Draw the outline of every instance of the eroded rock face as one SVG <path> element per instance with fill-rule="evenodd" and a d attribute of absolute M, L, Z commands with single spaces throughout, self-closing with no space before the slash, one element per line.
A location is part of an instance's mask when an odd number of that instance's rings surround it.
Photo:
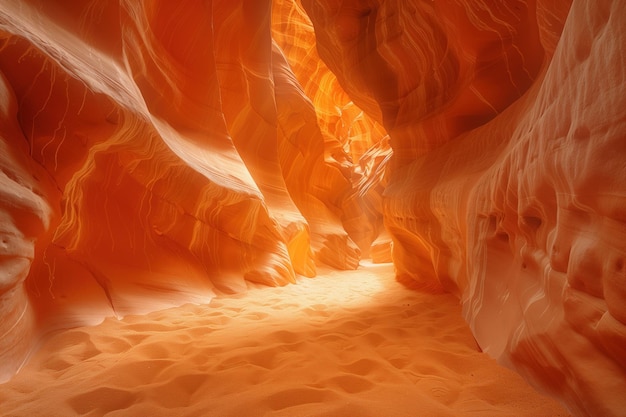
<path fill-rule="evenodd" d="M 0 94 L 2 98 L 0 105 L 0 318 L 0 357 L 3 361 L 0 374 L 12 374 L 21 366 L 24 356 L 34 341 L 34 313 L 24 289 L 24 283 L 30 271 L 30 267 L 35 255 L 35 242 L 49 225 L 51 214 L 51 208 L 41 196 L 42 190 L 38 183 L 38 177 L 44 173 L 23 154 L 27 145 L 17 122 L 17 100 L 5 77 L 0 77 Z"/>
<path fill-rule="evenodd" d="M 328 147 L 313 106 L 301 88 L 278 44 L 271 37 L 271 1 L 160 2 L 96 1 L 80 3 L 35 0 L 2 2 L 0 9 L 0 70 L 2 74 L 2 186 L 0 202 L 2 241 L 0 379 L 6 379 L 18 368 L 38 333 L 51 328 L 98 322 L 105 316 L 144 312 L 187 302 L 206 302 L 217 292 L 242 292 L 250 282 L 276 286 L 294 282 L 296 274 L 314 276 L 317 261 L 343 269 L 357 268 L 361 251 L 354 239 L 367 248 L 383 225 L 380 209 L 368 218 L 354 202 L 364 186 L 377 187 L 376 177 L 363 174 L 353 182 L 362 165 L 351 162 L 349 143 Z M 358 228 L 343 228 L 355 216 L 371 222 L 365 238 Z M 380 161 L 363 165 L 380 166 Z"/>
<path fill-rule="evenodd" d="M 465 316 L 482 348 L 522 374 L 537 387 L 560 398 L 578 415 L 618 415 L 624 410 L 626 325 L 626 199 L 626 18 L 619 1 L 457 1 L 307 0 L 180 2 L 9 0 L 0 3 L 0 336 L 0 379 L 9 378 L 20 366 L 40 330 L 97 321 L 108 315 L 135 313 L 183 303 L 207 301 L 216 292 L 244 291 L 247 281 L 277 286 L 293 282 L 296 274 L 314 276 L 316 263 L 355 269 L 362 253 L 385 262 L 391 237 L 397 274 L 429 290 L 456 292 L 463 303 Z"/>
<path fill-rule="evenodd" d="M 385 221 L 394 243 L 394 258 L 399 274 L 417 281 L 425 288 L 458 292 L 464 306 L 464 313 L 483 349 L 526 376 L 534 385 L 561 398 L 578 415 L 621 415 L 626 406 L 619 392 L 626 388 L 624 299 L 626 286 L 624 230 L 626 162 L 626 48 L 626 17 L 617 1 L 589 2 L 507 2 L 421 2 L 410 6 L 400 2 L 303 0 L 316 29 L 320 54 L 360 106 L 380 116 L 390 134 L 394 156 L 384 204 Z"/>
<path fill-rule="evenodd" d="M 280 124 L 286 133 L 285 138 L 299 147 L 305 165 L 297 175 L 297 159 L 285 153 L 283 167 L 289 167 L 284 173 L 289 191 L 311 225 L 316 253 L 329 264 L 334 266 L 343 264 L 332 259 L 338 255 L 361 252 L 363 256 L 369 256 L 370 246 L 383 229 L 381 197 L 385 182 L 385 168 L 391 155 L 387 134 L 382 125 L 360 109 L 344 91 L 336 77 L 318 56 L 316 46 L 316 36 L 311 22 L 300 3 L 289 0 L 275 0 L 272 4 L 272 35 L 282 53 L 272 62 L 290 70 L 282 71 L 278 67 L 275 73 L 275 80 L 286 80 L 285 89 L 277 81 L 277 94 L 290 92 L 293 97 L 278 101 L 292 107 L 299 101 L 298 109 L 279 111 L 283 116 Z M 304 94 L 288 87 L 294 83 L 290 78 L 297 80 Z M 346 238 L 346 233 L 358 247 L 357 252 Z M 351 254 L 349 262 L 353 264 L 359 257 Z M 332 204 L 316 204 L 315 200 L 332 202 Z M 289 65 L 280 65 L 285 60 Z M 335 236 L 332 241 L 326 236 Z"/>

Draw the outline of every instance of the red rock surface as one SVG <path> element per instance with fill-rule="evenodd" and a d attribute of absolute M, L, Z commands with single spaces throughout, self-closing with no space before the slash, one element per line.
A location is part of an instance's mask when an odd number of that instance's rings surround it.
<path fill-rule="evenodd" d="M 410 7 L 400 2 L 341 2 L 305 0 L 304 4 L 317 30 L 320 54 L 358 104 L 375 114 L 378 109 L 391 137 L 394 154 L 384 207 L 386 226 L 393 237 L 394 259 L 399 275 L 417 280 L 423 287 L 458 292 L 464 307 L 464 314 L 482 348 L 532 381 L 536 386 L 561 398 L 579 415 L 622 415 L 626 406 L 619 392 L 626 384 L 624 356 L 626 318 L 623 311 L 626 282 L 624 231 L 626 152 L 625 44 L 626 16 L 618 2 L 567 2 L 479 2 L 423 2 Z"/>
<path fill-rule="evenodd" d="M 356 269 L 361 255 L 385 262 L 391 245 L 398 278 L 434 292 L 449 291 L 460 297 L 464 315 L 482 349 L 521 374 L 536 387 L 562 400 L 576 415 L 621 415 L 625 409 L 626 353 L 626 226 L 626 16 L 619 1 L 457 1 L 307 0 L 180 2 L 7 0 L 0 3 L 0 235 L 1 239 L 0 274 L 0 379 L 7 379 L 20 367 L 41 332 L 185 303 L 209 301 L 217 292 L 241 292 L 251 282 L 275 286 L 295 282 L 296 275 L 314 276 L 321 262 L 340 269 Z"/>

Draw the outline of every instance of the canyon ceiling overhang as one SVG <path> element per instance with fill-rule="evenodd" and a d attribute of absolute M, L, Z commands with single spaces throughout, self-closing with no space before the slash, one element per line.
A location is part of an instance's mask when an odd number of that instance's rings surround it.
<path fill-rule="evenodd" d="M 535 387 L 560 399 L 577 415 L 619 416 L 626 409 L 626 115 L 626 14 L 620 1 L 516 0 L 508 1 L 298 0 L 130 1 L 1 0 L 0 17 L 0 381 L 10 378 L 20 367 L 41 334 L 52 329 L 99 322 L 105 316 L 145 312 L 187 302 L 206 302 L 217 293 L 243 292 L 248 282 L 279 286 L 294 282 L 297 274 L 313 277 L 320 262 L 338 269 L 356 269 L 362 256 L 394 263 L 400 280 L 412 280 L 424 291 L 448 291 L 459 295 L 466 319 L 483 350 L 523 375 Z"/>

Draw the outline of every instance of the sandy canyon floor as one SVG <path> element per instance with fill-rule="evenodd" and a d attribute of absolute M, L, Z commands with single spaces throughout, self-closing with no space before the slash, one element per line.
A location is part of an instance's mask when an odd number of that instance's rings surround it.
<path fill-rule="evenodd" d="M 537 393 L 515 374 L 481 353 L 461 316 L 457 299 L 452 296 L 425 294 L 405 287 L 395 280 L 392 265 L 364 265 L 354 272 L 323 271 L 316 279 L 302 279 L 299 284 L 281 288 L 253 288 L 244 295 L 216 298 L 208 305 L 186 305 L 142 316 L 128 316 L 121 320 L 108 319 L 98 326 L 72 329 L 52 336 L 13 380 L 0 386 L 0 413 L 4 416 L 290 416 L 368 416 L 375 417 L 418 416 L 457 417 L 520 416 L 545 417 L 570 416 L 558 403 Z"/>

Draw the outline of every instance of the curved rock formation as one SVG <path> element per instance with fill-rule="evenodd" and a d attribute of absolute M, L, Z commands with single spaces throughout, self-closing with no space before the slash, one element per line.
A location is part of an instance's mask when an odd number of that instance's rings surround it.
<path fill-rule="evenodd" d="M 5 246 L 0 334 L 1 379 L 9 377 L 28 354 L 32 341 L 27 337 L 52 328 L 97 322 L 107 315 L 137 313 L 189 302 L 205 302 L 217 292 L 239 292 L 250 282 L 276 286 L 295 281 L 295 273 L 315 276 L 315 258 L 339 268 L 357 268 L 360 251 L 342 227 L 343 200 L 356 193 L 350 180 L 352 163 L 328 163 L 322 134 L 310 136 L 305 129 L 321 132 L 313 109 L 271 37 L 271 3 L 217 1 L 209 3 L 113 2 L 94 1 L 72 6 L 64 1 L 5 1 L 0 8 L 0 70 L 3 75 L 3 155 L 2 220 Z M 297 120 L 305 116 L 305 126 Z"/>
<path fill-rule="evenodd" d="M 292 80 L 288 84 L 300 84 L 304 94 L 294 94 L 293 98 L 284 102 L 292 105 L 299 97 L 303 102 L 297 112 L 284 110 L 285 116 L 302 118 L 304 114 L 315 115 L 316 124 L 308 115 L 309 124 L 304 133 L 313 139 L 300 138 L 294 133 L 286 135 L 302 143 L 309 141 L 318 148 L 309 148 L 304 155 L 305 163 L 317 165 L 308 169 L 316 171 L 305 184 L 289 182 L 302 177 L 285 172 L 290 192 L 295 196 L 304 191 L 314 199 L 332 203 L 321 207 L 310 200 L 299 205 L 314 230 L 329 230 L 320 236 L 334 235 L 339 253 L 347 252 L 344 245 L 349 242 L 343 234 L 347 233 L 364 256 L 369 256 L 369 247 L 383 229 L 382 220 L 381 194 L 384 188 L 384 171 L 391 154 L 386 133 L 382 126 L 357 107 L 341 87 L 336 77 L 318 56 L 316 49 L 316 36 L 311 22 L 299 3 L 289 0 L 273 0 L 272 35 L 289 64 L 287 74 L 298 81 Z M 342 267 L 340 263 L 328 259 L 328 265 Z M 281 125 L 288 130 L 293 129 L 286 120 Z M 320 255 L 338 252 L 332 248 L 331 251 L 321 250 Z M 331 216 L 340 221 L 335 221 L 331 231 Z M 327 207 L 332 215 L 323 214 Z M 284 58 L 278 57 L 274 62 L 279 62 Z"/>
<path fill-rule="evenodd" d="M 626 167 L 625 56 L 626 16 L 616 1 L 588 2 L 535 2 L 445 1 L 407 5 L 398 1 L 347 1 L 302 0 L 317 32 L 320 54 L 358 104 L 383 120 L 390 134 L 394 157 L 384 205 L 385 223 L 394 240 L 394 259 L 399 275 L 418 281 L 423 287 L 459 293 L 466 317 L 483 349 L 527 377 L 535 386 L 560 398 L 578 415 L 620 415 L 626 407 L 619 392 L 626 387 L 623 348 L 626 322 L 623 311 L 626 283 L 623 236 Z"/>

